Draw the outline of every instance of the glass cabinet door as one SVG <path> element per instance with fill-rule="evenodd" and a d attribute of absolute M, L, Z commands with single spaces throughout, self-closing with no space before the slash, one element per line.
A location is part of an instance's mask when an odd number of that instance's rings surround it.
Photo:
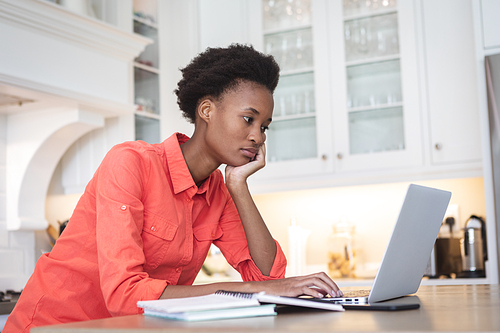
<path fill-rule="evenodd" d="M 300 1 L 276 0 L 263 0 L 264 49 L 267 54 L 273 55 L 280 66 L 281 71 L 279 84 L 275 92 L 275 107 L 273 117 L 273 122 L 268 132 L 268 147 L 267 152 L 268 160 L 272 162 L 310 158 L 317 156 L 316 139 L 316 124 L 314 102 L 313 42 L 311 20 L 311 5 L 310 0 Z"/>
<path fill-rule="evenodd" d="M 333 162 L 326 157 L 326 152 L 331 151 L 330 141 L 319 141 L 320 136 L 331 136 L 331 132 L 328 128 L 329 121 L 325 120 L 328 116 L 329 107 L 327 93 L 328 71 L 317 71 L 324 67 L 328 60 L 325 52 L 316 52 L 318 44 L 324 46 L 326 42 L 323 25 L 326 18 L 314 13 L 322 8 L 316 8 L 312 0 L 262 0 L 263 36 L 263 52 L 274 56 L 280 67 L 280 79 L 274 95 L 275 104 L 272 122 L 267 133 L 267 167 L 256 177 L 273 178 L 320 173 L 333 168 Z"/>
<path fill-rule="evenodd" d="M 343 173 L 378 170 L 383 171 L 395 168 L 416 166 L 423 161 L 420 107 L 421 76 L 418 71 L 414 0 L 362 0 L 262 0 L 263 34 L 262 51 L 274 55 L 281 68 L 280 82 L 275 92 L 275 105 L 273 121 L 268 132 L 266 168 L 255 175 L 255 179 L 275 179 L 275 184 L 285 184 L 296 177 L 314 177 L 329 174 L 334 178 Z"/>
<path fill-rule="evenodd" d="M 415 56 L 413 30 L 406 27 L 413 22 L 405 16 L 409 13 L 410 18 L 412 12 L 402 8 L 397 0 L 372 0 L 368 1 L 350 0 L 343 0 L 339 7 L 333 8 L 342 23 L 341 35 L 337 32 L 337 41 L 343 45 L 343 69 L 337 68 L 337 73 L 345 78 L 344 94 L 335 94 L 336 99 L 345 101 L 343 106 L 337 102 L 337 112 L 336 135 L 338 167 L 340 171 L 345 170 L 374 169 L 413 164 L 420 160 L 418 102 L 415 98 L 418 90 Z M 403 30 L 405 34 L 405 40 L 400 39 Z M 403 1 L 404 5 L 408 6 L 409 1 Z M 401 10 L 405 19 L 401 20 Z M 403 85 L 403 73 L 406 77 Z M 407 36 L 406 31 L 412 31 Z"/>
<path fill-rule="evenodd" d="M 313 72 L 308 72 L 290 75 L 281 76 L 279 85 L 275 92 L 275 106 L 273 116 L 273 122 L 268 132 L 268 160 L 272 162 L 316 157 L 317 153 L 316 140 L 316 123 L 314 97 L 314 81 Z"/>
<path fill-rule="evenodd" d="M 344 26 L 346 68 L 348 124 L 349 130 L 349 151 L 350 155 L 404 149 L 404 115 L 402 107 L 401 84 L 399 53 L 398 20 L 396 9 L 396 0 L 374 1 L 368 6 L 366 2 L 362 3 L 351 0 L 344 0 L 343 7 L 345 17 Z M 371 15 L 366 18 L 363 14 Z"/>

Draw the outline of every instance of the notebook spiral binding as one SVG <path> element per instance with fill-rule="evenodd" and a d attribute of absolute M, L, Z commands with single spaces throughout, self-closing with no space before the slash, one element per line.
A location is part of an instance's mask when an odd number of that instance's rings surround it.
<path fill-rule="evenodd" d="M 219 295 L 235 297 L 236 298 L 251 299 L 256 294 L 252 293 L 249 293 L 239 292 L 220 290 L 218 290 L 214 293 L 218 295 Z"/>

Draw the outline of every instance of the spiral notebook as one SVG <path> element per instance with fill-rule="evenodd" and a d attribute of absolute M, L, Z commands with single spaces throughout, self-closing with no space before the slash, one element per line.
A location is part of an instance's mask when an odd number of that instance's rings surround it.
<path fill-rule="evenodd" d="M 144 315 L 189 321 L 206 320 L 272 315 L 276 314 L 275 308 L 276 304 L 320 309 L 334 311 L 345 311 L 341 305 L 330 303 L 321 303 L 301 298 L 276 296 L 263 293 L 245 293 L 219 290 L 215 293 L 209 295 L 192 297 L 171 299 L 165 299 L 146 301 L 139 301 L 136 305 L 144 310 Z"/>

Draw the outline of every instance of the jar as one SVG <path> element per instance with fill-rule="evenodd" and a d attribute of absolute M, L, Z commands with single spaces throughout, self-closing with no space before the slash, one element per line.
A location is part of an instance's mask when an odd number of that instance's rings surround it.
<path fill-rule="evenodd" d="M 330 277 L 335 278 L 355 278 L 355 257 L 354 240 L 355 226 L 346 219 L 344 217 L 341 221 L 333 225 L 333 230 L 328 241 L 328 268 Z"/>

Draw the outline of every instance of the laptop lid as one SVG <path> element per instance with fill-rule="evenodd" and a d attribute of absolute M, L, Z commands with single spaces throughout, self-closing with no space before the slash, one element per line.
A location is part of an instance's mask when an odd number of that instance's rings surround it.
<path fill-rule="evenodd" d="M 411 184 L 408 189 L 397 220 L 385 251 L 381 264 L 377 273 L 368 298 L 369 303 L 377 302 L 399 297 L 414 293 L 418 290 L 428 262 L 433 247 L 438 234 L 451 197 L 452 192 Z"/>

